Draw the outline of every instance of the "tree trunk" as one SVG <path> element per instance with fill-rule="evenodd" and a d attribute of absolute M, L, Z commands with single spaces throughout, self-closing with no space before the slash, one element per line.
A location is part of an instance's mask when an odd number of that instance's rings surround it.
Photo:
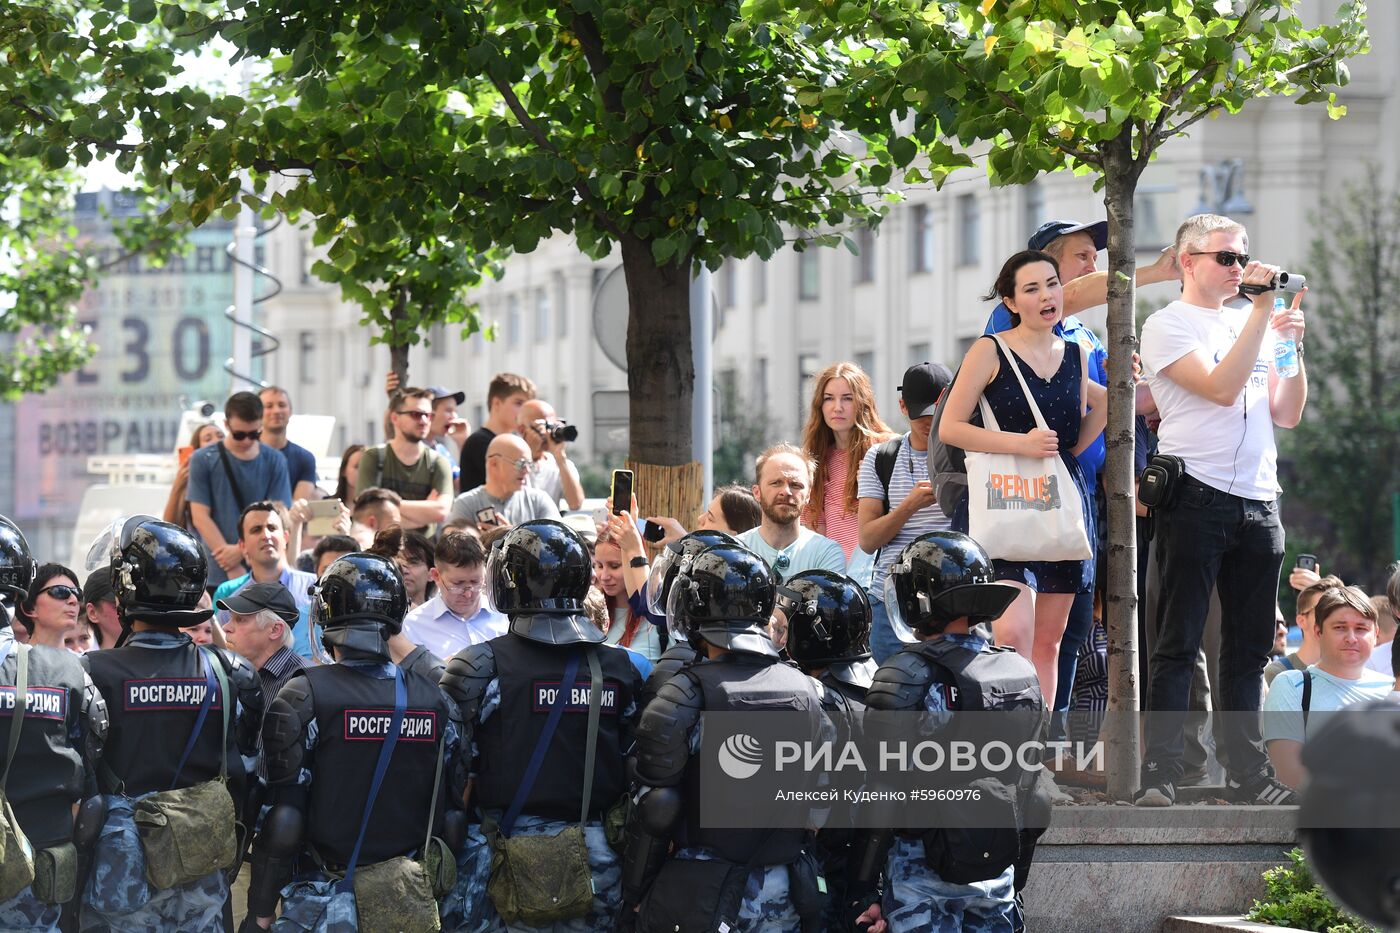
<path fill-rule="evenodd" d="M 399 377 L 399 387 L 408 387 L 409 351 L 409 344 L 398 337 L 400 322 L 404 318 L 407 302 L 409 297 L 407 288 L 400 286 L 397 291 L 396 299 L 389 313 L 390 321 L 390 333 L 394 340 L 389 345 L 390 350 L 391 370 Z"/>
<path fill-rule="evenodd" d="M 701 506 L 703 476 L 692 456 L 692 406 L 694 383 L 689 297 L 690 285 L 689 260 L 658 266 L 653 259 L 650 243 L 625 235 L 620 242 L 629 299 L 627 343 L 630 436 L 628 464 L 636 473 L 635 490 L 643 515 L 671 516 L 688 525 Z"/>
<path fill-rule="evenodd" d="M 1107 746 L 1108 794 L 1116 800 L 1129 800 L 1138 787 L 1140 761 L 1138 703 L 1136 543 L 1134 453 L 1135 411 L 1131 358 L 1137 347 L 1135 324 L 1135 270 L 1134 195 L 1140 171 L 1133 158 L 1132 125 L 1126 123 L 1120 135 L 1104 144 L 1105 203 L 1109 225 L 1107 330 L 1109 394 L 1106 461 L 1102 478 L 1108 501 L 1107 658 L 1109 681 Z"/>

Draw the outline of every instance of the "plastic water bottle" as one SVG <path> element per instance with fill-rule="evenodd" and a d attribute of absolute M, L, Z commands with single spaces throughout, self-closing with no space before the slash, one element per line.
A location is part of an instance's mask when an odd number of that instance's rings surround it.
<path fill-rule="evenodd" d="M 1296 340 L 1291 328 L 1277 333 L 1277 340 L 1274 350 L 1276 372 L 1282 378 L 1289 378 L 1299 375 L 1300 369 Z M 1286 304 L 1284 298 L 1280 297 L 1274 299 L 1274 312 L 1285 310 Z"/>

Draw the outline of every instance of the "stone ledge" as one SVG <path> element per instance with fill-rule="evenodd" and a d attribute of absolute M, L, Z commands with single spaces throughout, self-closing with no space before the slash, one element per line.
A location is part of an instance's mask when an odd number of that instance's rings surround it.
<path fill-rule="evenodd" d="M 1115 806 L 1058 806 L 1054 808 L 1050 827 L 1040 841 L 1042 847 L 1088 845 L 1257 845 L 1292 846 L 1296 839 L 1296 808 L 1234 805 L 1204 805 L 1146 808 L 1119 805 Z"/>
<path fill-rule="evenodd" d="M 1285 931 L 1296 931 L 1299 929 L 1251 922 L 1239 916 L 1221 916 L 1199 917 L 1177 916 L 1168 918 L 1163 924 L 1161 933 L 1285 933 Z"/>

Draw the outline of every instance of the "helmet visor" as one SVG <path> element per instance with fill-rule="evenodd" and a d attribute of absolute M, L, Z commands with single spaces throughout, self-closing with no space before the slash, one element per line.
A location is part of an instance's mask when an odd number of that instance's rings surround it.
<path fill-rule="evenodd" d="M 310 588 L 311 604 L 308 614 L 308 640 L 315 660 L 322 665 L 336 663 L 324 643 L 323 638 L 329 614 L 329 609 L 322 597 L 319 583 Z"/>
<path fill-rule="evenodd" d="M 662 550 L 650 567 L 646 588 L 647 608 L 652 615 L 665 614 L 669 616 L 666 586 L 667 577 L 677 565 L 681 552 L 679 544 L 674 542 Z"/>
<path fill-rule="evenodd" d="M 912 644 L 918 640 L 913 630 L 905 618 L 896 591 L 894 574 L 887 574 L 884 586 L 884 603 L 887 617 L 894 635 L 903 643 Z"/>
<path fill-rule="evenodd" d="M 111 566 L 114 558 L 119 554 L 122 530 L 129 517 L 125 515 L 119 515 L 112 520 L 94 539 L 90 545 L 84 561 L 85 571 L 90 572 Z"/>
<path fill-rule="evenodd" d="M 684 642 L 688 641 L 692 627 L 688 618 L 683 611 L 684 593 L 691 584 L 689 580 L 678 575 L 672 584 L 666 600 L 665 615 L 669 634 L 673 640 Z"/>
<path fill-rule="evenodd" d="M 500 605 L 506 594 L 497 592 L 498 570 L 503 569 L 498 566 L 502 559 L 503 548 L 499 546 L 493 546 L 488 555 L 485 570 L 484 595 L 491 610 L 504 614 Z M 509 600 L 504 601 L 509 605 Z"/>

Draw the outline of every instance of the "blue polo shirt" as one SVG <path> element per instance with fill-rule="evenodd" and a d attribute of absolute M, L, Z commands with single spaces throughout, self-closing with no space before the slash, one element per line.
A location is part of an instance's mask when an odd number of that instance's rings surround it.
<path fill-rule="evenodd" d="M 1095 334 L 1076 317 L 1071 315 L 1064 318 L 1054 328 L 1054 332 L 1066 340 L 1080 344 L 1087 352 L 1089 377 L 1099 385 L 1107 385 L 1107 351 Z M 1106 455 L 1105 436 L 1101 433 L 1077 459 L 1091 489 L 1096 487 L 1098 474 L 1102 469 Z M 991 313 L 984 331 L 987 335 L 1004 332 L 1013 326 L 1009 311 L 1003 302 L 999 302 Z"/>
<path fill-rule="evenodd" d="M 311 598 L 307 590 L 317 582 L 316 575 L 288 567 L 282 571 L 278 582 L 290 592 L 299 610 L 299 619 L 293 630 L 293 652 L 307 660 L 315 660 L 310 639 L 310 624 L 309 617 Z M 244 574 L 218 585 L 214 594 L 214 603 L 229 598 L 251 582 L 251 574 Z M 227 614 L 219 610 L 220 622 L 226 621 Z"/>

